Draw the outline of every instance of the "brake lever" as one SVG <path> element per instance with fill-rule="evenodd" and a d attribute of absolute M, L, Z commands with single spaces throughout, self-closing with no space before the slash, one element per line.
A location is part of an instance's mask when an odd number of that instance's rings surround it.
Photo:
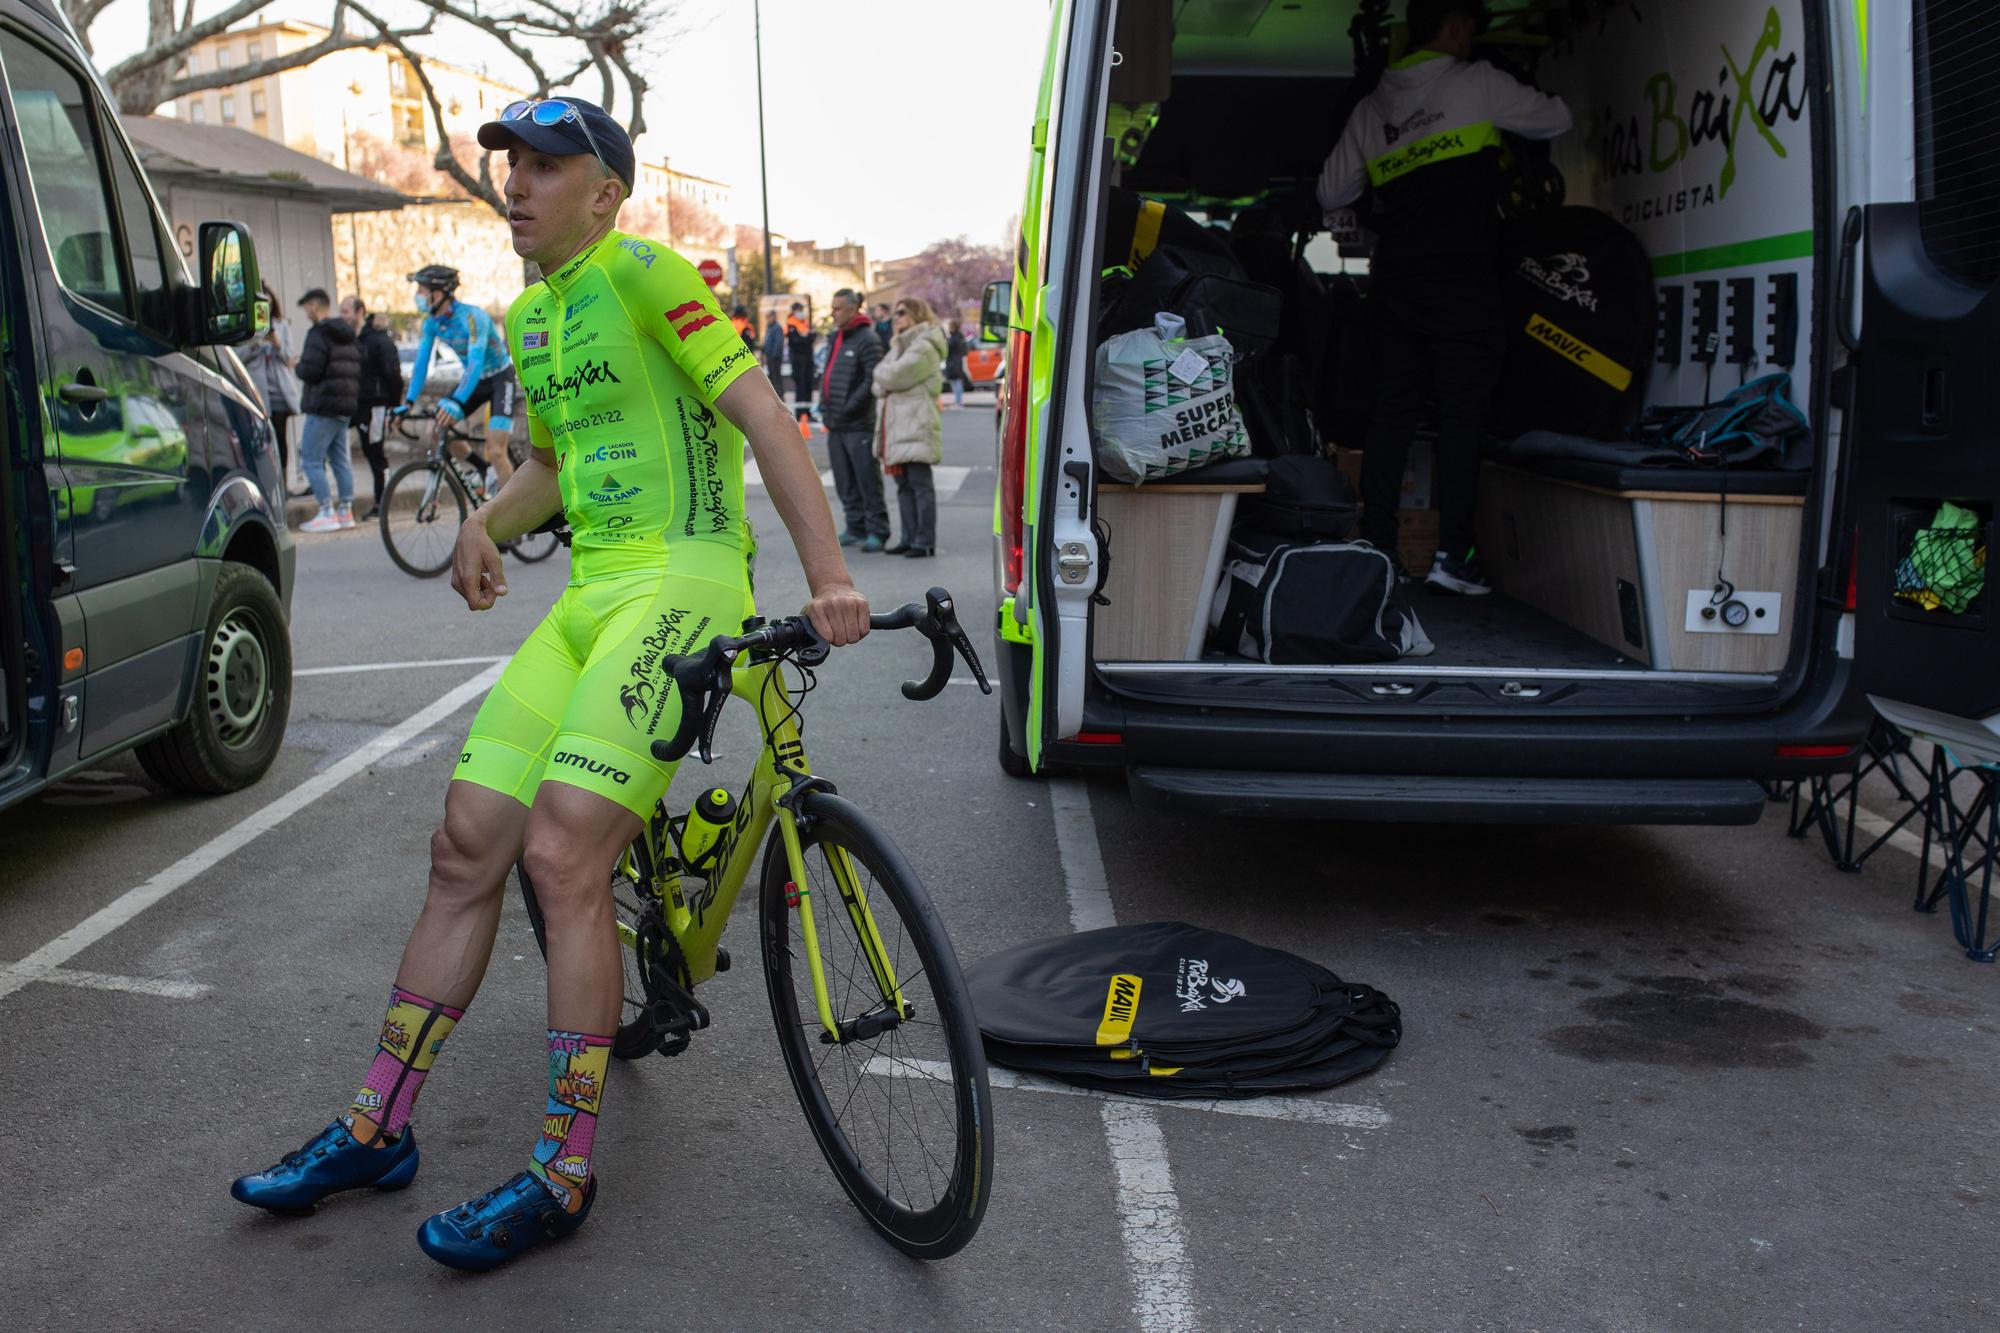
<path fill-rule="evenodd" d="M 700 760 L 704 765 L 712 764 L 714 756 L 713 751 L 714 736 L 721 714 L 729 696 L 728 688 L 724 686 L 711 691 L 711 697 L 703 711 L 698 752 Z"/>
<path fill-rule="evenodd" d="M 969 639 L 957 621 L 949 593 L 941 588 L 932 588 L 927 596 L 933 620 L 946 641 L 962 656 L 971 670 L 983 694 L 992 695 L 992 689 Z"/>

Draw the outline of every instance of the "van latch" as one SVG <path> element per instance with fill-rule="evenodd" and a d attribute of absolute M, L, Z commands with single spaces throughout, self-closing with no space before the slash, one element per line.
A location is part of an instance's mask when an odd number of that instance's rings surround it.
<path fill-rule="evenodd" d="M 1070 542 L 1063 545 L 1058 552 L 1057 566 L 1063 583 L 1070 585 L 1082 584 L 1088 577 L 1093 564 L 1084 543 Z"/>
<path fill-rule="evenodd" d="M 1539 696 L 1542 691 L 1540 686 L 1525 685 L 1518 681 L 1507 681 L 1501 685 L 1500 692 L 1503 697 L 1531 699 Z"/>

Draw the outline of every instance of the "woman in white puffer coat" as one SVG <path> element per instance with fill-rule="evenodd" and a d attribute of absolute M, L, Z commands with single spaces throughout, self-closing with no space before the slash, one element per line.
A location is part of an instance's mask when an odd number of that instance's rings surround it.
<path fill-rule="evenodd" d="M 884 552 L 916 558 L 934 556 L 936 543 L 936 501 L 931 469 L 942 458 L 942 421 L 939 398 L 947 340 L 928 303 L 918 297 L 904 297 L 894 305 L 891 345 L 873 375 L 873 391 L 879 399 L 876 453 L 887 473 L 897 479 L 901 529 L 898 542 Z"/>

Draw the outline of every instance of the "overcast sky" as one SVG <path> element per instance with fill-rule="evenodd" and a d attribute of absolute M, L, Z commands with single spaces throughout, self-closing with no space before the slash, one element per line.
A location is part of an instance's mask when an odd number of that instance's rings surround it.
<path fill-rule="evenodd" d="M 766 120 L 772 230 L 833 245 L 851 237 L 881 259 L 911 254 L 935 239 L 962 234 L 982 244 L 1010 244 L 1004 224 L 1020 209 L 1029 131 L 1046 35 L 1048 0 L 762 0 Z M 687 35 L 664 46 L 650 66 L 645 157 L 665 155 L 679 168 L 737 186 L 741 222 L 756 223 L 759 209 L 756 94 L 751 0 L 680 0 Z M 94 27 L 98 62 L 106 68 L 144 42 L 142 0 L 120 0 Z M 332 0 L 276 0 L 265 15 L 328 22 Z M 463 64 L 478 64 L 460 40 L 416 46 Z M 490 71 L 509 82 L 516 77 L 496 55 Z M 202 0 L 197 14 L 221 9 L 220 0 Z"/>

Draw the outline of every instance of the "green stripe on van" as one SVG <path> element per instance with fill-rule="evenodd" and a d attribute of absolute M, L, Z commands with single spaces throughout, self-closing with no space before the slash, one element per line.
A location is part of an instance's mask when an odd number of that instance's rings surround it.
<path fill-rule="evenodd" d="M 1652 258 L 1652 269 L 1655 277 L 1668 277 L 1697 272 L 1740 267 L 1754 264 L 1810 257 L 1813 253 L 1813 234 L 1809 229 L 1727 245 L 1696 249 Z"/>

